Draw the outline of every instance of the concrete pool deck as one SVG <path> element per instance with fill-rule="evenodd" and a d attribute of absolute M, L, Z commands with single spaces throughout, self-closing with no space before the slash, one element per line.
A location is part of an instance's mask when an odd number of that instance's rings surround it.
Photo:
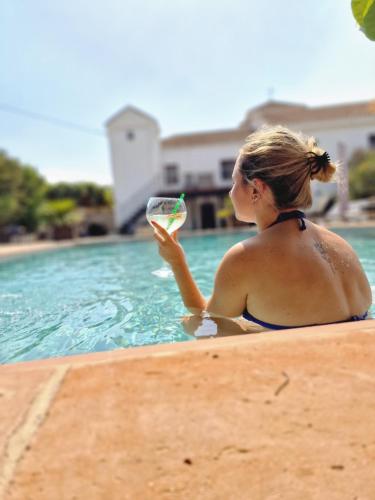
<path fill-rule="evenodd" d="M 7 500 L 123 500 L 186 499 L 201 500 L 293 500 L 374 500 L 375 494 L 375 321 L 367 321 L 219 338 L 12 364 L 0 366 L 0 498 Z"/>

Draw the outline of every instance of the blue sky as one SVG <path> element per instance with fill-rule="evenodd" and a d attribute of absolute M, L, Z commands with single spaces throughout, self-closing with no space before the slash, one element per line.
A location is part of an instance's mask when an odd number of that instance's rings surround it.
<path fill-rule="evenodd" d="M 351 13 L 349 0 L 288 0 L 248 1 L 238 0 L 151 0 L 67 0 L 60 2 L 41 0 L 2 0 L 0 8 L 0 56 L 2 71 L 0 77 L 0 102 L 95 129 L 102 129 L 107 118 L 129 103 L 154 116 L 159 122 L 163 137 L 174 133 L 237 127 L 248 109 L 267 101 L 269 88 L 274 88 L 274 99 L 317 105 L 375 99 L 375 43 L 367 40 L 357 27 Z M 0 110 L 0 148 L 36 168 L 49 180 L 89 180 L 101 183 L 112 183 L 107 138 L 65 129 Z"/>

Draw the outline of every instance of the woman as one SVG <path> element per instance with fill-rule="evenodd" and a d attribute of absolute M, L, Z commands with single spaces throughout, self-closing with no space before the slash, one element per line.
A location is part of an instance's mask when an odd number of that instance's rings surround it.
<path fill-rule="evenodd" d="M 314 179 L 328 183 L 336 170 L 327 153 L 318 148 L 313 138 L 306 138 L 282 126 L 262 128 L 248 137 L 238 156 L 233 173 L 233 186 L 230 193 L 237 220 L 256 223 L 259 234 L 231 247 L 222 260 L 217 271 L 213 293 L 208 300 L 203 297 L 190 273 L 182 247 L 178 242 L 176 232 L 171 237 L 158 223 L 153 223 L 160 254 L 171 265 L 185 305 L 194 315 L 206 311 L 215 316 L 236 317 L 241 316 L 266 328 L 276 329 L 359 320 L 365 319 L 372 302 L 371 289 L 357 256 L 349 244 L 339 236 L 307 220 L 301 209 L 310 207 L 312 203 L 310 181 Z"/>

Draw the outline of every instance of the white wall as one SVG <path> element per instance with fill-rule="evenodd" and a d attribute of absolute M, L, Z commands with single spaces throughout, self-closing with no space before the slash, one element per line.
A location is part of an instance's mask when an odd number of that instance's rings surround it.
<path fill-rule="evenodd" d="M 339 120 L 299 124 L 291 124 L 290 129 L 299 130 L 305 134 L 315 136 L 319 141 L 319 145 L 329 153 L 333 161 L 339 160 L 339 153 L 338 146 L 339 142 L 343 142 L 347 148 L 348 160 L 355 149 L 369 149 L 368 138 L 370 134 L 375 134 L 375 114 L 374 117 L 354 118 L 349 118 L 345 120 Z"/>
<path fill-rule="evenodd" d="M 158 189 L 158 180 L 160 172 L 160 152 L 159 127 L 153 119 L 138 114 L 132 110 L 128 110 L 108 124 L 107 131 L 109 140 L 114 184 L 115 208 L 115 218 L 116 226 L 120 227 L 125 220 L 144 204 L 146 199 Z M 134 135 L 133 141 L 128 139 L 126 134 L 131 131 Z"/>
<path fill-rule="evenodd" d="M 161 160 L 162 176 L 161 183 L 163 191 L 180 191 L 184 186 L 186 174 L 194 174 L 196 175 L 208 173 L 212 173 L 215 187 L 227 187 L 231 185 L 231 179 L 227 180 L 222 179 L 221 174 L 221 160 L 235 160 L 242 145 L 241 141 L 231 143 L 221 143 L 197 146 L 171 147 L 166 147 L 162 149 Z M 169 185 L 165 183 L 164 176 L 164 166 L 167 164 L 177 164 L 179 168 L 179 183 Z"/>
<path fill-rule="evenodd" d="M 336 163 L 340 161 L 343 165 L 348 162 L 353 152 L 357 149 L 369 149 L 369 143 L 368 138 L 370 134 L 375 134 L 375 117 L 366 117 L 362 118 L 349 118 L 345 120 L 336 120 L 312 123 L 296 124 L 291 124 L 289 128 L 300 131 L 306 135 L 310 135 L 316 138 L 320 147 L 328 152 L 332 161 Z M 338 186 L 336 182 L 332 183 L 323 183 L 316 181 L 312 181 L 313 204 L 311 210 L 316 211 L 322 209 L 328 196 L 337 193 Z M 345 144 L 345 157 L 341 157 L 339 143 Z"/>

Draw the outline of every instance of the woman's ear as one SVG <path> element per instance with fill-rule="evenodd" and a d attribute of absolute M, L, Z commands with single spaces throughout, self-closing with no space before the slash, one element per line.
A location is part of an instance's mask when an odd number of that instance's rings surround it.
<path fill-rule="evenodd" d="M 266 183 L 260 179 L 256 178 L 252 180 L 255 191 L 260 195 L 262 195 L 266 189 L 267 187 Z"/>
<path fill-rule="evenodd" d="M 261 191 L 261 186 L 258 179 L 253 179 L 252 182 L 253 191 L 253 195 L 257 195 L 256 196 L 260 195 Z"/>
<path fill-rule="evenodd" d="M 263 182 L 259 179 L 253 179 L 253 186 L 256 192 L 261 193 L 263 189 Z"/>

